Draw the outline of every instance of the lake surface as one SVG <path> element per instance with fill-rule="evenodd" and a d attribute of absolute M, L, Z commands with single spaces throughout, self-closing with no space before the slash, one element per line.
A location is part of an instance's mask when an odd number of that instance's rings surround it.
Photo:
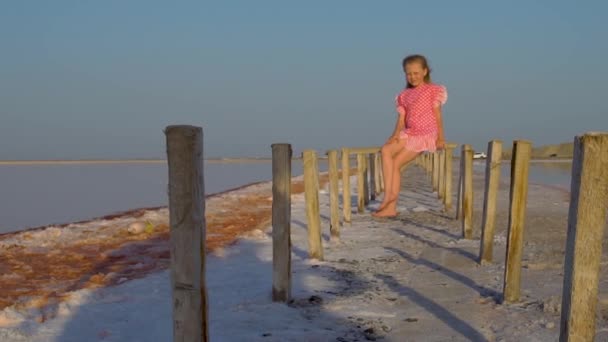
<path fill-rule="evenodd" d="M 20 230 L 25 228 L 72 222 L 89 219 L 132 209 L 167 205 L 167 167 L 165 163 L 152 164 L 122 163 L 117 164 L 27 165 L 0 165 L 0 233 Z M 205 190 L 208 195 L 254 182 L 271 180 L 271 162 L 261 162 L 244 163 L 205 163 Z M 557 186 L 569 190 L 571 166 L 570 162 L 552 162 L 548 163 L 531 163 L 530 168 L 530 182 Z M 294 176 L 302 174 L 302 161 L 293 161 L 292 172 Z M 503 166 L 503 180 L 509 177 L 510 164 L 506 162 Z M 485 167 L 485 161 L 475 161 L 475 169 L 483 171 Z M 327 163 L 323 160 L 318 163 L 321 171 L 327 171 Z M 455 161 L 454 167 L 457 168 L 459 162 Z"/>
<path fill-rule="evenodd" d="M 97 164 L 84 164 L 58 165 L 41 164 L 37 165 L 0 165 L 0 233 L 20 230 L 26 228 L 79 221 L 137 208 L 164 206 L 168 204 L 167 185 L 168 177 L 167 165 L 163 163 L 139 164 L 135 163 Z M 205 163 L 205 194 L 216 193 L 254 182 L 272 180 L 272 168 L 271 161 L 242 163 Z M 292 166 L 292 176 L 302 175 L 302 161 L 293 161 Z M 327 171 L 327 163 L 321 159 L 318 166 L 321 171 Z"/>
<path fill-rule="evenodd" d="M 570 161 L 531 161 L 529 168 L 529 182 L 532 183 L 548 185 L 570 191 L 570 186 L 572 162 Z M 503 162 L 501 166 L 501 179 L 506 180 L 510 179 L 510 170 L 511 166 L 510 162 Z M 476 160 L 474 163 L 474 170 L 481 172 L 485 172 L 485 160 Z M 455 162 L 454 167 L 458 167 L 457 161 Z"/>

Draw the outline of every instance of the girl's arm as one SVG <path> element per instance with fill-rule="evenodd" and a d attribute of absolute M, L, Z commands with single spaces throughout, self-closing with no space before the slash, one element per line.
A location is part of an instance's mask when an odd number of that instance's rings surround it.
<path fill-rule="evenodd" d="M 434 107 L 433 110 L 436 120 L 438 127 L 438 134 L 436 144 L 437 148 L 444 148 L 445 142 L 444 138 L 444 134 L 442 118 L 441 106 L 437 106 L 439 107 Z"/>

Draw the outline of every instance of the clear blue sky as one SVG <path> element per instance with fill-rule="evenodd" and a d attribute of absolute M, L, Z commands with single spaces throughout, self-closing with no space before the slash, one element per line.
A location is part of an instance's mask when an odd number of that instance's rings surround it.
<path fill-rule="evenodd" d="M 383 143 L 394 125 L 393 97 L 405 86 L 400 63 L 406 54 L 421 53 L 429 57 L 435 82 L 447 85 L 449 96 L 444 112 L 447 139 L 484 149 L 488 140 L 499 137 L 509 146 L 512 139 L 527 138 L 537 145 L 567 141 L 586 130 L 608 130 L 608 54 L 607 2 L 541 1 L 218 1 L 14 1 L 0 3 L 0 159 L 116 158 L 163 157 L 165 152 L 163 128 L 170 124 L 188 124 L 204 126 L 206 156 L 268 156 L 272 142 L 292 142 L 296 151 Z"/>

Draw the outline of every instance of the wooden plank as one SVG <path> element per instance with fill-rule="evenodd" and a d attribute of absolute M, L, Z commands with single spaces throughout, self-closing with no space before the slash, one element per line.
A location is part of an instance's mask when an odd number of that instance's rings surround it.
<path fill-rule="evenodd" d="M 328 152 L 329 174 L 330 205 L 330 231 L 331 239 L 338 239 L 340 235 L 340 226 L 339 203 L 339 186 L 338 181 L 339 177 L 338 172 L 338 150 L 332 150 Z"/>
<path fill-rule="evenodd" d="M 472 182 L 473 180 L 472 176 L 473 162 L 473 150 L 471 145 L 465 144 L 462 151 L 464 171 L 463 175 L 462 190 L 462 234 L 465 239 L 473 239 L 473 186 Z"/>
<path fill-rule="evenodd" d="M 499 187 L 501 170 L 502 148 L 502 141 L 498 140 L 493 140 L 488 143 L 488 149 L 486 163 L 484 198 L 484 202 L 482 220 L 482 227 L 480 245 L 480 252 L 479 259 L 480 263 L 491 263 L 493 259 L 493 250 L 496 210 L 496 204 Z"/>
<path fill-rule="evenodd" d="M 184 126 L 169 126 L 165 128 L 169 183 L 168 187 L 170 232 L 170 247 L 173 320 L 173 341 L 201 341 L 205 342 L 209 340 L 208 327 L 208 307 L 207 292 L 205 282 L 205 235 L 206 231 L 203 153 L 203 132 L 201 127 Z"/>
<path fill-rule="evenodd" d="M 303 153 L 305 194 L 306 210 L 308 237 L 309 257 L 313 259 L 323 260 L 323 251 L 322 246 L 320 224 L 319 201 L 318 162 L 316 152 L 313 150 L 305 150 Z"/>
<path fill-rule="evenodd" d="M 291 225 L 291 167 L 292 149 L 290 144 L 271 144 L 272 152 L 272 173 L 273 177 L 272 184 L 272 227 L 273 249 L 273 280 L 272 295 L 273 301 L 278 301 L 287 303 L 291 298 Z"/>
<path fill-rule="evenodd" d="M 518 140 L 513 142 L 511 170 L 510 200 L 508 234 L 506 252 L 506 260 L 503 291 L 504 302 L 515 302 L 519 301 L 520 295 L 521 273 L 521 263 L 523 247 L 523 240 L 528 188 L 528 176 L 529 162 L 531 154 L 531 145 L 530 141 Z"/>
<path fill-rule="evenodd" d="M 343 212 L 343 219 L 344 223 L 351 223 L 351 202 L 350 179 L 350 153 L 348 148 L 342 148 L 342 190 Z"/>
<path fill-rule="evenodd" d="M 574 139 L 574 155 L 571 184 L 571 195 L 568 220 L 568 228 L 565 260 L 560 333 L 560 342 L 593 341 L 595 336 L 597 298 L 600 266 L 602 255 L 602 243 L 606 226 L 608 195 L 608 133 L 599 133 L 591 132 Z"/>
<path fill-rule="evenodd" d="M 374 147 L 352 147 L 348 148 L 349 152 L 352 154 L 365 154 L 376 153 L 380 151 L 381 149 L 381 147 L 377 147 L 373 146 Z"/>

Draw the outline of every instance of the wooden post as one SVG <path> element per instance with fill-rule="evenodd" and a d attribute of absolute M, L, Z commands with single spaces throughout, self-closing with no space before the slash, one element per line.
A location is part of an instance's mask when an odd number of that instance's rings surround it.
<path fill-rule="evenodd" d="M 201 127 L 185 126 L 169 126 L 165 128 L 169 182 L 168 190 L 169 204 L 171 276 L 173 307 L 173 341 L 194 341 L 205 342 L 209 340 L 208 329 L 208 304 L 205 280 L 205 235 L 206 231 L 203 153 L 203 133 Z"/>
<path fill-rule="evenodd" d="M 339 200 L 338 167 L 338 154 L 337 150 L 331 150 L 326 154 L 328 155 L 329 171 L 330 199 L 330 233 L 332 239 L 339 238 L 340 234 Z"/>
<path fill-rule="evenodd" d="M 383 164 L 382 155 L 380 152 L 378 155 L 378 159 L 379 179 L 380 191 L 384 193 L 385 193 L 384 175 L 383 170 Z"/>
<path fill-rule="evenodd" d="M 457 187 L 457 200 L 456 213 L 455 218 L 460 220 L 463 216 L 463 204 L 462 206 L 463 198 L 463 190 L 464 168 L 464 144 L 461 148 L 461 153 L 459 159 L 459 175 Z"/>
<path fill-rule="evenodd" d="M 453 149 L 458 145 L 454 144 L 446 144 L 445 153 L 445 175 L 444 198 L 445 210 L 448 211 L 452 208 L 452 189 L 453 167 Z"/>
<path fill-rule="evenodd" d="M 364 197 L 364 205 L 368 205 L 370 200 L 370 196 L 369 175 L 369 171 L 367 154 L 361 154 L 362 156 L 362 164 L 364 168 L 363 174 L 364 186 L 363 199 Z"/>
<path fill-rule="evenodd" d="M 562 302 L 560 336 L 560 342 L 593 341 L 595 337 L 595 325 L 599 273 L 602 254 L 602 245 L 607 216 L 608 190 L 608 133 L 601 133 L 591 132 L 574 139 L 574 154 L 571 183 L 571 195 L 569 211 Z"/>
<path fill-rule="evenodd" d="M 272 184 L 272 227 L 273 249 L 273 282 L 272 295 L 273 301 L 289 302 L 291 295 L 291 242 L 290 238 L 291 234 L 290 224 L 291 220 L 291 166 L 292 150 L 290 144 L 272 144 L 272 173 L 273 177 Z"/>
<path fill-rule="evenodd" d="M 444 150 L 440 150 L 437 152 L 439 156 L 439 171 L 438 192 L 438 198 L 442 200 L 443 203 L 445 203 L 444 199 L 445 185 L 445 152 Z"/>
<path fill-rule="evenodd" d="M 316 153 L 314 150 L 305 150 L 303 153 L 305 193 L 306 211 L 308 235 L 309 257 L 313 259 L 323 260 L 323 253 L 321 237 L 319 206 L 319 192 L 318 169 L 318 165 Z"/>
<path fill-rule="evenodd" d="M 519 300 L 520 294 L 521 272 L 521 262 L 523 246 L 523 241 L 528 185 L 528 176 L 529 162 L 531 154 L 531 143 L 523 140 L 518 140 L 513 142 L 511 169 L 510 200 L 508 234 L 506 250 L 506 260 L 503 292 L 505 302 L 515 302 Z"/>
<path fill-rule="evenodd" d="M 482 226 L 480 246 L 480 252 L 479 259 L 480 263 L 491 263 L 493 259 L 493 249 L 496 208 L 497 195 L 499 190 L 499 186 L 501 170 L 502 141 L 498 140 L 493 140 L 488 143 L 488 150 L 486 162 L 484 201 L 482 221 Z"/>
<path fill-rule="evenodd" d="M 438 152 L 434 152 L 432 156 L 433 156 L 432 185 L 433 192 L 434 191 L 438 191 L 439 175 L 439 156 Z"/>
<path fill-rule="evenodd" d="M 342 148 L 342 181 L 343 215 L 343 219 L 345 223 L 351 223 L 351 202 L 350 179 L 350 154 L 348 148 Z"/>
<path fill-rule="evenodd" d="M 376 195 L 379 195 L 381 192 L 381 178 L 380 180 L 381 174 L 380 157 L 379 153 L 374 153 L 374 168 L 375 178 L 374 176 L 375 183 L 375 187 Z"/>
<path fill-rule="evenodd" d="M 471 145 L 465 144 L 462 148 L 463 163 L 464 169 L 462 185 L 462 234 L 465 239 L 473 239 L 473 188 L 472 179 L 473 157 L 473 150 Z"/>
<path fill-rule="evenodd" d="M 360 153 L 356 153 L 357 159 L 357 209 L 359 213 L 364 213 L 365 203 L 364 197 L 365 193 L 365 180 L 364 182 L 365 174 L 365 169 L 364 165 L 365 161 L 364 155 Z"/>
<path fill-rule="evenodd" d="M 366 163 L 370 166 L 368 168 L 369 172 L 369 190 L 370 200 L 375 200 L 376 198 L 376 172 L 375 153 L 370 153 L 368 156 L 368 163 Z"/>

